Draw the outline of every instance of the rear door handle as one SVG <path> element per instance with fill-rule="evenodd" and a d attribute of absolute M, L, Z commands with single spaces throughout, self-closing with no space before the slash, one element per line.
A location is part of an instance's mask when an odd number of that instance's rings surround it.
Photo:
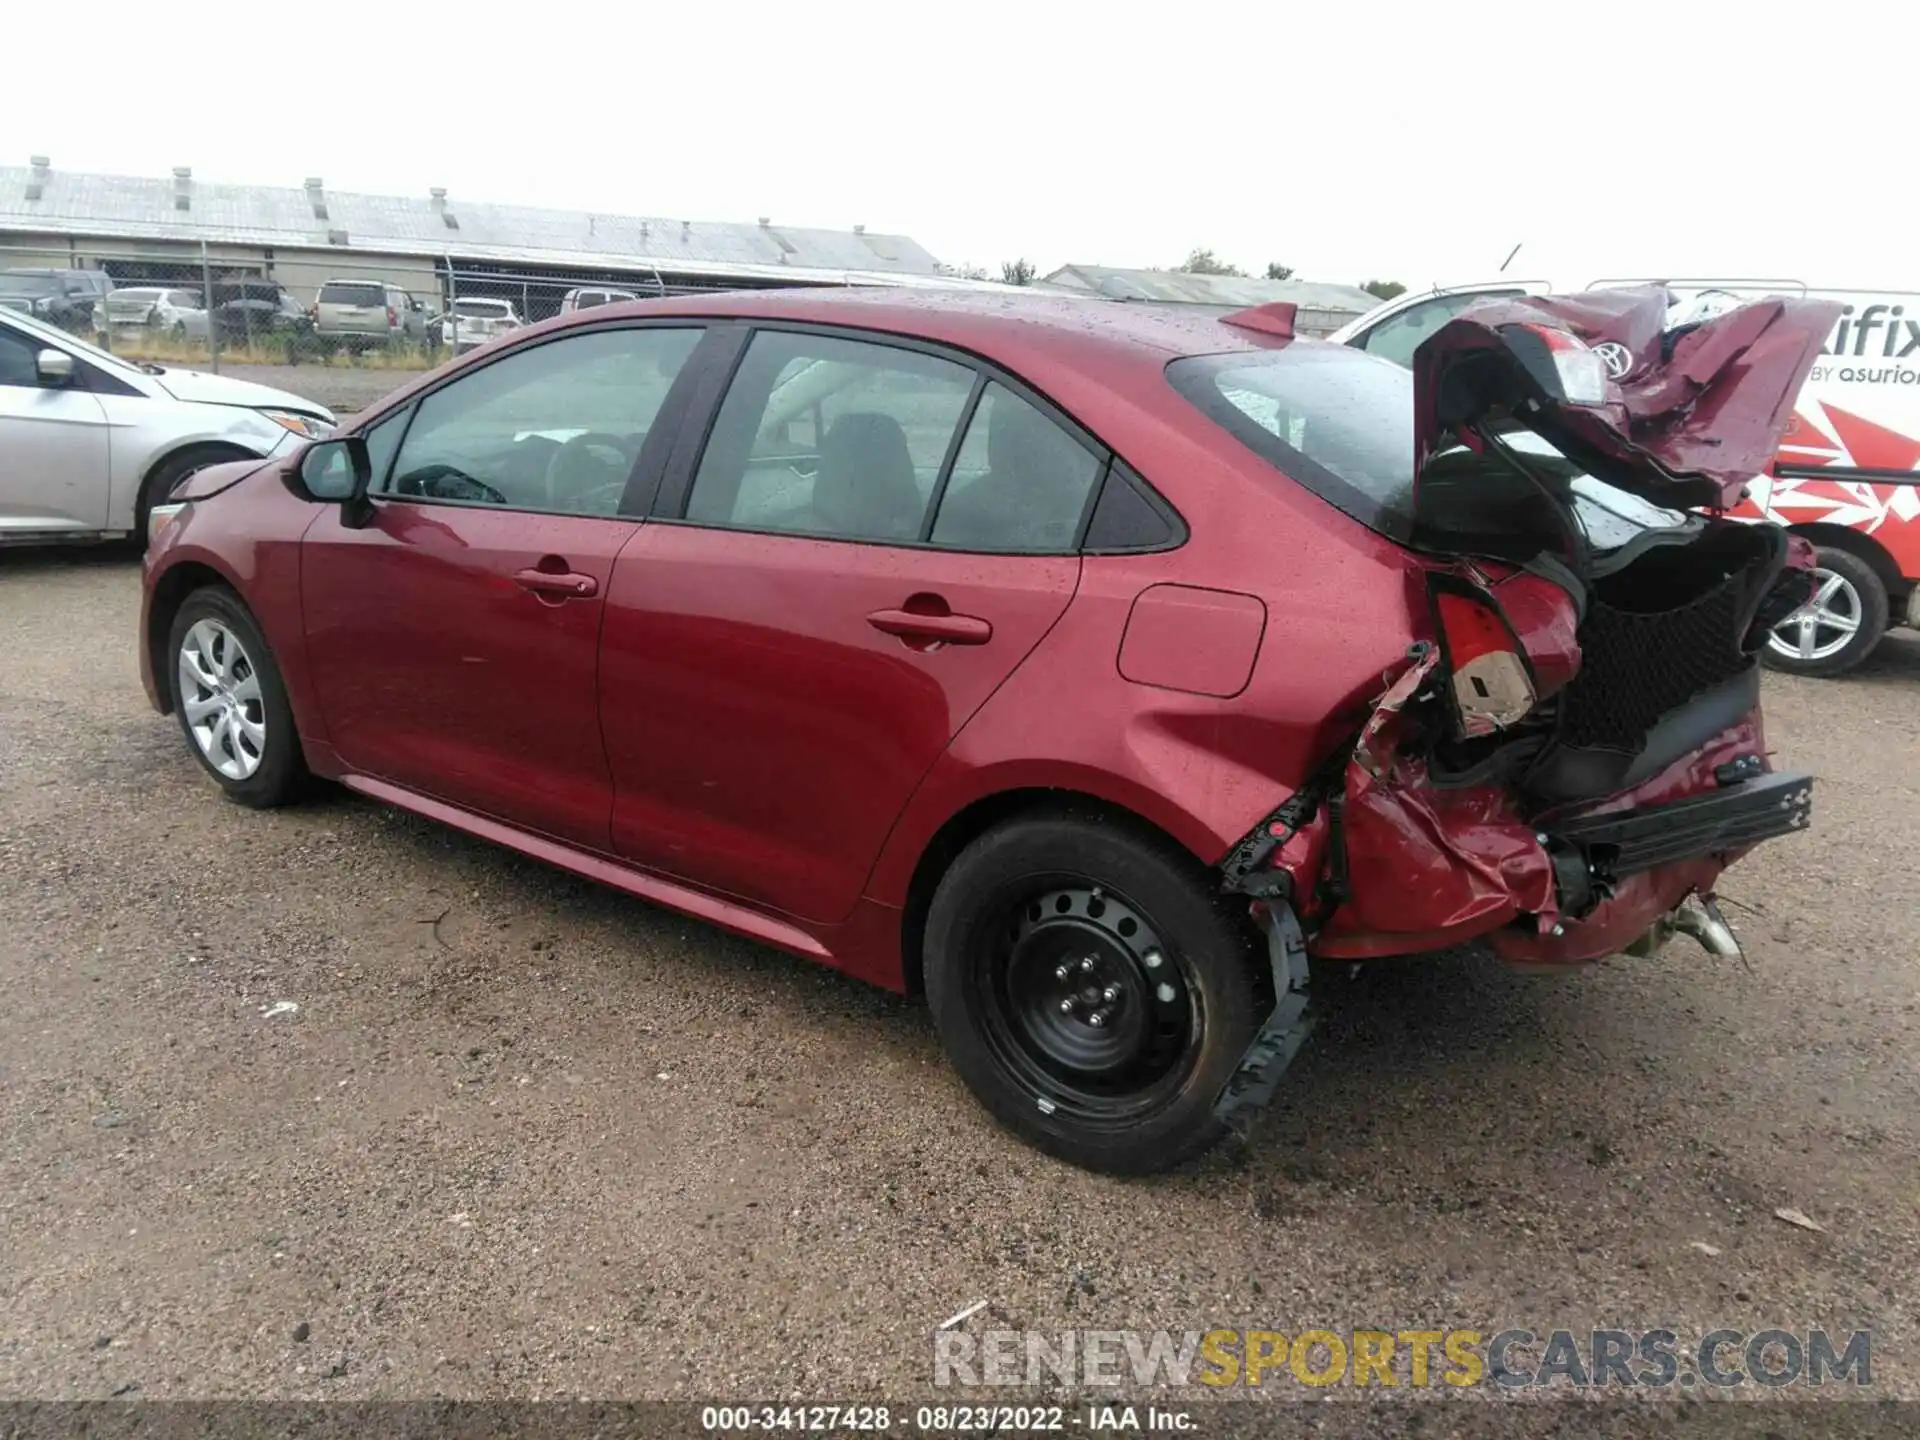
<path fill-rule="evenodd" d="M 597 594 L 598 582 L 593 576 L 579 573 L 528 568 L 516 572 L 513 578 L 521 587 L 538 595 L 562 598 L 589 598 Z"/>
<path fill-rule="evenodd" d="M 908 640 L 938 641 L 958 645 L 977 645 L 987 643 L 992 637 L 992 626 L 986 619 L 966 615 L 918 613 L 899 609 L 883 609 L 871 613 L 865 618 L 876 630 Z"/>

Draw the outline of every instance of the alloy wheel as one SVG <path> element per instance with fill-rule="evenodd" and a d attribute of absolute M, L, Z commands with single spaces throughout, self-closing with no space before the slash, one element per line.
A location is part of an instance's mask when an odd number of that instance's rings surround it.
<path fill-rule="evenodd" d="M 1775 653 L 1789 660 L 1820 661 L 1835 655 L 1847 645 L 1860 628 L 1864 613 L 1863 600 L 1855 586 L 1839 573 L 1817 568 L 1813 573 L 1817 584 L 1813 596 L 1799 609 L 1778 624 L 1769 634 L 1768 645 Z"/>
<path fill-rule="evenodd" d="M 193 624 L 181 641 L 177 664 L 179 701 L 190 732 L 205 759 L 221 775 L 232 780 L 246 780 L 257 771 L 264 758 L 267 736 L 261 683 L 255 665 L 234 631 L 217 619 L 204 618 Z"/>

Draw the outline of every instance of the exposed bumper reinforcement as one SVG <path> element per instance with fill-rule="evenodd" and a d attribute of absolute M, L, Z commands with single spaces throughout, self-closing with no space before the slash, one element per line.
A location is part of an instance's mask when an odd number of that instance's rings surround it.
<path fill-rule="evenodd" d="M 1810 819 L 1812 776 L 1801 772 L 1783 772 L 1750 779 L 1725 789 L 1661 805 L 1570 820 L 1546 827 L 1554 840 L 1579 847 L 1595 871 L 1615 877 L 1653 869 L 1669 863 L 1728 852 L 1807 828 Z"/>
<path fill-rule="evenodd" d="M 1312 1021 L 1308 1015 L 1308 960 L 1303 933 L 1291 908 L 1277 898 L 1263 901 L 1265 915 L 1260 925 L 1267 938 L 1276 1003 L 1214 1105 L 1214 1117 L 1244 1137 L 1255 1113 L 1270 1103 L 1281 1077 L 1303 1043 Z"/>

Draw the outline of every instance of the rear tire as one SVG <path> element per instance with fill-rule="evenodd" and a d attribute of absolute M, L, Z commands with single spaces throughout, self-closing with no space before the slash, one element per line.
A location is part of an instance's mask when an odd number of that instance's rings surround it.
<path fill-rule="evenodd" d="M 935 1024 L 952 1062 L 975 1096 L 1010 1130 L 1050 1154 L 1093 1170 L 1133 1175 L 1170 1168 L 1205 1149 L 1223 1134 L 1212 1109 L 1265 1014 L 1250 928 L 1227 900 L 1211 892 L 1201 867 L 1171 844 L 1107 819 L 1052 813 L 1013 820 L 980 836 L 952 865 L 933 896 L 924 937 L 926 989 Z"/>
<path fill-rule="evenodd" d="M 1816 548 L 1816 599 L 1773 629 L 1761 651 L 1762 659 L 1769 667 L 1790 673 L 1814 677 L 1833 677 L 1851 670 L 1874 651 L 1889 625 L 1889 597 L 1885 586 L 1869 562 L 1849 551 L 1825 546 Z"/>
<path fill-rule="evenodd" d="M 250 612 L 234 593 L 217 585 L 190 593 L 174 617 L 166 653 L 175 712 L 191 752 L 231 801 L 253 808 L 274 808 L 297 798 L 308 774 L 285 687 L 276 659 Z"/>

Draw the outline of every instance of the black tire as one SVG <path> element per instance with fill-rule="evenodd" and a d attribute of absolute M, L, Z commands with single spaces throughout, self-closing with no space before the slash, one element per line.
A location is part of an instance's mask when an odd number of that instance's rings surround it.
<path fill-rule="evenodd" d="M 194 473 L 211 465 L 253 458 L 248 452 L 226 445 L 200 445 L 190 447 L 167 457 L 148 474 L 137 497 L 133 543 L 141 552 L 146 549 L 149 519 L 154 506 L 163 503 L 179 483 Z"/>
<path fill-rule="evenodd" d="M 166 652 L 167 680 L 173 694 L 174 709 L 190 751 L 231 801 L 257 809 L 275 808 L 296 799 L 309 776 L 285 688 L 275 657 L 252 616 L 237 596 L 223 587 L 210 586 L 191 592 L 174 617 Z M 250 675 L 259 682 L 257 705 L 243 701 L 250 719 L 264 726 L 264 742 L 256 747 L 257 767 L 243 777 L 222 773 L 201 745 L 188 714 L 190 698 L 181 679 L 181 652 L 195 626 L 210 619 L 237 641 L 246 665 L 234 664 L 234 679 L 243 682 Z M 224 748 L 230 757 L 237 753 L 232 743 Z"/>
<path fill-rule="evenodd" d="M 1880 577 L 1866 560 L 1847 550 L 1824 546 L 1815 548 L 1818 569 L 1842 580 L 1856 598 L 1859 624 L 1841 647 L 1819 658 L 1802 658 L 1777 648 L 1771 635 L 1761 649 L 1762 662 L 1779 671 L 1814 677 L 1834 677 L 1853 669 L 1875 649 L 1889 627 L 1889 595 Z"/>
<path fill-rule="evenodd" d="M 1177 847 L 1107 818 L 1050 813 L 1012 820 L 978 838 L 950 867 L 932 898 L 924 939 L 926 989 L 935 1025 L 954 1066 L 979 1100 L 1009 1129 L 1050 1154 L 1095 1171 L 1136 1175 L 1171 1168 L 1207 1148 L 1223 1133 L 1212 1108 L 1271 1003 L 1259 982 L 1252 931 L 1243 912 L 1212 891 L 1200 866 Z"/>

